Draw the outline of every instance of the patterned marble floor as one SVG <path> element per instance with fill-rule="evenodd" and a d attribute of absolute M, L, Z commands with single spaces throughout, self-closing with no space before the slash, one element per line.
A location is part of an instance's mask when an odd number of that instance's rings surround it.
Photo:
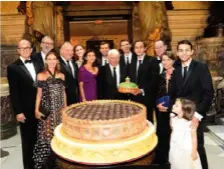
<path fill-rule="evenodd" d="M 22 158 L 21 159 L 22 154 L 21 149 L 21 143 L 19 129 L 18 130 L 18 134 L 11 138 L 6 140 L 1 140 L 0 143 L 1 147 L 4 150 L 9 152 L 9 156 L 5 156 L 7 157 L 0 158 L 1 167 L 0 168 L 5 169 L 23 169 Z M 207 133 L 205 133 L 205 146 L 208 158 L 209 164 L 209 168 L 212 169 L 223 169 L 223 164 L 222 166 L 224 159 L 224 145 L 220 145 L 222 144 L 216 140 L 211 134 Z M 224 132 L 222 129 L 222 134 L 224 134 Z"/>

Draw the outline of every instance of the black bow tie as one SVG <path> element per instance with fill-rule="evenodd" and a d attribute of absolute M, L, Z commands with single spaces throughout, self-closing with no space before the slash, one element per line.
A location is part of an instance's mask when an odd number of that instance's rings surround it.
<path fill-rule="evenodd" d="M 32 63 L 32 60 L 25 60 L 25 64 L 28 63 Z"/>
<path fill-rule="evenodd" d="M 161 60 L 157 60 L 158 63 L 161 63 Z"/>

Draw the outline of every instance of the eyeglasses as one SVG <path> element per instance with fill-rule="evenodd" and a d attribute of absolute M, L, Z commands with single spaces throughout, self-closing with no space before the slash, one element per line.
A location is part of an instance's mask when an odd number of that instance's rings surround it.
<path fill-rule="evenodd" d="M 30 47 L 27 47 L 23 48 L 19 48 L 17 49 L 23 52 L 25 51 L 26 52 L 30 50 L 32 48 Z"/>
<path fill-rule="evenodd" d="M 46 45 L 53 45 L 53 43 L 46 42 L 42 41 L 41 43 L 45 44 Z"/>

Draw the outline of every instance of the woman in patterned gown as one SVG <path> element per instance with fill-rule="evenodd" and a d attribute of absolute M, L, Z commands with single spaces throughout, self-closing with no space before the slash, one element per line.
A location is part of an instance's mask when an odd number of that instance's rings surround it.
<path fill-rule="evenodd" d="M 49 52 L 46 56 L 45 70 L 37 75 L 37 93 L 35 111 L 35 116 L 38 120 L 37 135 L 37 141 L 34 148 L 34 153 L 33 157 L 34 161 L 34 169 L 41 169 L 46 162 L 51 152 L 50 144 L 53 134 L 55 127 L 61 123 L 61 115 L 60 110 L 66 106 L 66 97 L 65 92 L 64 81 L 65 77 L 60 71 L 59 63 L 55 52 Z"/>

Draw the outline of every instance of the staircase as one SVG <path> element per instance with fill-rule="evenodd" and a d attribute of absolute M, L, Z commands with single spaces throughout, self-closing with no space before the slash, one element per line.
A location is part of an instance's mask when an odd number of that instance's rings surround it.
<path fill-rule="evenodd" d="M 214 123 L 212 124 L 208 124 L 207 127 L 208 130 L 210 135 L 221 144 L 224 149 L 224 108 L 223 110 L 224 104 L 224 85 L 223 80 L 218 86 L 217 95 L 216 95 L 218 99 L 217 100 L 217 101 L 219 105 L 217 108 L 217 112 L 219 112 L 215 114 Z"/>
<path fill-rule="evenodd" d="M 195 39 L 197 36 L 201 36 L 203 33 L 204 29 L 207 25 L 206 21 L 209 13 L 208 14 L 208 10 L 197 10 L 193 9 L 195 10 L 171 10 L 167 11 L 169 28 L 170 28 L 172 36 L 172 41 L 171 43 L 172 51 L 175 52 L 178 41 L 185 39 L 187 39 L 191 41 L 194 45 Z"/>
<path fill-rule="evenodd" d="M 207 125 L 207 128 L 209 133 L 216 141 L 220 143 L 220 146 L 221 144 L 224 149 L 224 113 L 223 115 L 216 118 L 216 124 L 213 124 Z"/>

